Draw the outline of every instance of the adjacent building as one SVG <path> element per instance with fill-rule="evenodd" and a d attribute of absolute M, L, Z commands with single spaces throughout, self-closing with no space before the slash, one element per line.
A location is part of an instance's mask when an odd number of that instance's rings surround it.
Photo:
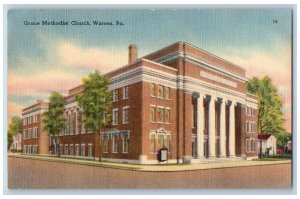
<path fill-rule="evenodd" d="M 23 153 L 28 154 L 33 154 L 48 155 L 49 153 L 49 137 L 47 133 L 43 130 L 44 125 L 43 122 L 43 117 L 44 119 L 43 112 L 45 112 L 48 108 L 48 103 L 41 100 L 36 100 L 38 101 L 34 104 L 26 108 L 22 109 L 22 149 Z"/>
<path fill-rule="evenodd" d="M 277 153 L 277 139 L 274 135 L 270 134 L 260 134 L 258 135 L 257 144 L 257 151 L 258 155 L 260 151 L 260 146 L 262 146 L 262 154 L 265 155 L 276 155 Z M 263 145 L 260 145 L 261 144 Z"/>
<path fill-rule="evenodd" d="M 22 135 L 19 131 L 17 134 L 13 136 L 13 141 L 11 145 L 10 146 L 10 151 L 13 151 L 17 152 L 22 151 Z"/>
<path fill-rule="evenodd" d="M 257 157 L 257 101 L 256 97 L 245 92 L 245 85 L 247 80 L 245 69 L 188 43 L 178 42 L 138 59 L 136 45 L 129 45 L 129 63 L 104 75 L 110 79 L 109 92 L 112 92 L 113 99 L 111 112 L 112 118 L 112 125 L 96 133 L 87 131 L 81 123 L 83 110 L 78 105 L 75 99 L 75 95 L 83 91 L 83 84 L 71 89 L 65 99 L 65 107 L 64 116 L 66 120 L 65 127 L 59 137 L 60 152 L 63 156 L 87 158 L 105 161 L 126 162 L 130 163 L 147 164 L 157 163 L 158 152 L 162 147 L 166 147 L 168 151 L 167 156 L 169 163 L 196 162 L 201 162 L 208 159 L 249 158 Z M 54 153 L 51 138 L 48 142 L 48 153 Z M 31 128 L 25 125 L 25 129 Z"/>

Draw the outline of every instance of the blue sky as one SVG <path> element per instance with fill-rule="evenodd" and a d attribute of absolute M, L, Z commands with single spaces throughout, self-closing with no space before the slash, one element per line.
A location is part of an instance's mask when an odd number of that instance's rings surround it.
<path fill-rule="evenodd" d="M 129 44 L 134 43 L 138 46 L 139 57 L 178 41 L 186 41 L 207 51 L 240 65 L 246 69 L 248 77 L 267 75 L 271 76 L 277 85 L 285 103 L 284 111 L 290 118 L 291 104 L 290 100 L 291 90 L 291 22 L 292 14 L 290 9 L 181 9 L 147 10 L 143 9 L 137 10 L 83 10 L 14 10 L 8 13 L 8 117 L 20 113 L 20 108 L 34 103 L 36 99 L 47 99 L 50 91 L 55 89 L 65 94 L 68 89 L 79 84 L 81 78 L 97 68 L 103 73 L 126 64 L 127 60 L 127 49 Z M 123 21 L 125 26 L 25 26 L 23 21 L 44 21 L 42 20 L 67 21 Z M 272 22 L 277 19 L 277 23 Z"/>

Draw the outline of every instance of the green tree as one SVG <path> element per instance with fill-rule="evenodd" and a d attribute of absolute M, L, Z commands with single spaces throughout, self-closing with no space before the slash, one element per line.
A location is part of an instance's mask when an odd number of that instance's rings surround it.
<path fill-rule="evenodd" d="M 21 123 L 21 118 L 18 116 L 13 116 L 11 120 L 11 124 L 10 122 L 9 127 L 7 134 L 7 140 L 8 146 L 7 144 L 8 150 L 13 141 L 13 136 L 14 136 L 21 131 L 22 121 Z"/>
<path fill-rule="evenodd" d="M 258 98 L 258 124 L 257 126 L 259 134 L 270 133 L 277 137 L 281 134 L 286 132 L 284 125 L 284 119 L 282 111 L 282 101 L 280 97 L 277 92 L 277 90 L 273 83 L 271 77 L 265 76 L 260 79 L 256 77 L 254 77 L 247 82 L 246 87 L 247 92 L 256 95 Z M 259 156 L 261 157 L 262 153 L 262 147 L 260 147 L 260 152 Z M 262 145 L 262 139 L 260 145 Z"/>
<path fill-rule="evenodd" d="M 280 148 L 284 148 L 285 146 L 288 142 L 289 141 L 290 141 L 292 137 L 291 138 L 291 134 L 287 132 L 282 132 L 284 133 L 279 134 L 277 138 L 277 147 Z"/>
<path fill-rule="evenodd" d="M 88 77 L 82 79 L 83 84 L 84 88 L 83 92 L 78 94 L 76 98 L 80 107 L 83 109 L 82 120 L 83 125 L 86 129 L 95 133 L 95 140 L 96 138 L 96 134 L 100 132 L 101 128 L 109 124 L 110 124 L 111 119 L 109 112 L 111 105 L 112 101 L 112 97 L 110 92 L 108 92 L 109 78 L 102 76 L 97 69 L 94 73 L 90 73 Z"/>
<path fill-rule="evenodd" d="M 45 118 L 44 117 L 43 123 L 44 121 L 44 129 L 50 136 L 55 138 L 56 142 L 55 147 L 55 154 L 58 150 L 58 156 L 60 156 L 59 145 L 59 134 L 64 127 L 65 120 L 63 116 L 64 108 L 64 96 L 57 92 L 52 92 L 49 98 L 49 107 L 47 111 L 43 114 Z"/>

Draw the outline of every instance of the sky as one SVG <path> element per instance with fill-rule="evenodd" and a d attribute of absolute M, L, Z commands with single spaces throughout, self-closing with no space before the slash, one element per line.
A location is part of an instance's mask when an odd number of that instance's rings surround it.
<path fill-rule="evenodd" d="M 288 131 L 291 131 L 291 112 L 292 108 L 291 99 L 291 72 L 292 64 L 291 60 L 292 54 L 291 48 L 292 14 L 290 9 L 273 8 L 273 9 L 146 9 L 133 10 L 111 9 L 51 10 L 11 10 L 8 14 L 7 49 L 7 87 L 8 121 L 14 115 L 21 115 L 21 109 L 34 103 L 39 99 L 47 100 L 51 91 L 58 91 L 65 95 L 69 89 L 81 84 L 82 77 L 86 76 L 97 68 L 102 74 L 127 64 L 128 60 L 128 47 L 132 42 L 138 46 L 138 57 L 142 56 L 179 41 L 188 42 L 209 52 L 241 66 L 246 69 L 246 74 L 248 78 L 255 76 L 260 77 L 267 75 L 271 77 L 283 101 L 283 112 L 286 120 L 285 125 Z M 77 26 L 73 25 L 59 26 L 24 25 L 24 21 L 33 22 L 39 22 L 46 21 L 76 21 L 80 22 L 107 21 L 122 21 L 124 26 Z"/>

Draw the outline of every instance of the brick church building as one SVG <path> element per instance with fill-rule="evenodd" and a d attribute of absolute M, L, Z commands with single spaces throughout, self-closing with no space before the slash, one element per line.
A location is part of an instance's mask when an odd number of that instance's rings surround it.
<path fill-rule="evenodd" d="M 257 101 L 256 97 L 245 92 L 245 85 L 247 80 L 245 69 L 216 56 L 188 43 L 178 42 L 140 58 L 137 57 L 137 48 L 134 44 L 129 46 L 129 61 L 127 65 L 105 74 L 110 80 L 109 90 L 112 94 L 113 98 L 111 114 L 112 118 L 112 125 L 96 133 L 86 131 L 81 121 L 83 111 L 75 100 L 75 95 L 83 91 L 83 85 L 71 89 L 65 99 L 65 127 L 59 136 L 59 147 L 61 155 L 65 157 L 73 157 L 118 162 L 144 164 L 157 164 L 158 151 L 163 147 L 167 148 L 168 163 L 181 163 L 186 162 L 199 163 L 209 160 L 225 160 L 257 157 L 256 149 L 257 133 Z M 49 154 L 54 154 L 56 150 L 53 145 L 55 141 L 39 128 L 34 143 L 32 136 L 28 137 L 30 126 L 23 121 L 23 134 L 24 140 L 22 144 L 24 153 Z M 47 102 L 39 102 L 31 107 L 40 106 L 36 122 L 38 126 L 43 126 L 41 116 L 42 109 L 47 109 Z M 23 120 L 27 122 L 29 106 L 22 111 Z M 29 145 L 35 145 L 34 149 L 27 150 Z"/>

